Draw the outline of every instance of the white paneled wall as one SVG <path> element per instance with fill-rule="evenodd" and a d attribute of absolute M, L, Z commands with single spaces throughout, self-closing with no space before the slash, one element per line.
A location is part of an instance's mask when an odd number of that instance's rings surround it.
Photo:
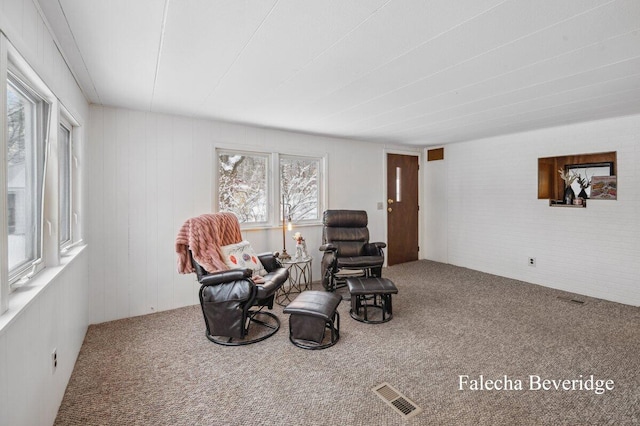
<path fill-rule="evenodd" d="M 640 139 L 640 115 L 497 137 L 446 146 L 444 162 L 427 163 L 427 175 L 443 183 L 441 188 L 427 186 L 426 203 L 439 205 L 438 212 L 447 211 L 447 243 L 428 247 L 428 257 L 457 265 L 594 297 L 640 306 Z M 589 200 L 585 209 L 550 208 L 547 200 L 537 200 L 537 158 L 544 157 L 617 150 L 618 200 Z M 429 240 L 429 235 L 441 235 L 441 221 L 427 221 L 427 245 L 439 240 Z M 536 257 L 536 267 L 527 266 L 528 257 Z"/>
<path fill-rule="evenodd" d="M 391 148 L 383 145 L 264 129 L 226 123 L 106 107 L 92 106 L 90 114 L 89 179 L 90 191 L 89 196 L 90 224 L 88 235 L 91 251 L 91 322 L 95 323 L 175 308 L 198 303 L 196 275 L 179 275 L 176 271 L 175 237 L 180 227 L 188 218 L 212 211 L 214 177 L 212 172 L 216 147 L 298 154 L 327 155 L 328 189 L 329 208 L 363 209 L 368 211 L 372 240 L 385 241 L 385 216 L 383 210 L 377 210 L 377 203 L 384 201 L 384 169 L 385 149 Z M 243 231 L 243 235 L 258 252 L 282 250 L 282 228 Z M 314 257 L 313 274 L 316 281 L 320 279 L 319 268 L 321 236 L 321 226 L 306 226 L 295 229 L 305 236 L 310 254 Z M 287 249 L 292 252 L 295 243 L 287 234 Z"/>
<path fill-rule="evenodd" d="M 32 298 L 13 319 L 0 329 L 0 425 L 47 425 L 53 423 L 88 326 L 88 254 L 86 249 L 64 267 L 49 268 L 39 274 L 33 281 L 48 281 L 47 285 Z M 88 116 L 88 104 L 59 51 L 34 0 L 0 0 L 0 30 L 81 125 Z M 54 373 L 51 366 L 51 350 L 57 349 L 59 364 Z M 9 301 L 9 310 L 15 313 L 16 299 L 13 294 Z M 76 153 L 82 165 L 82 142 Z M 79 195 L 83 203 L 85 188 Z M 79 134 L 81 140 L 84 132 L 82 127 Z M 85 218 L 81 215 L 81 229 Z"/>
<path fill-rule="evenodd" d="M 0 425 L 47 425 L 53 423 L 84 338 L 87 328 L 89 314 L 87 302 L 89 293 L 87 282 L 88 272 L 88 254 L 86 249 L 64 267 L 50 268 L 40 274 L 56 275 L 49 284 L 0 334 Z M 58 365 L 54 371 L 52 364 L 52 352 L 57 349 Z"/>

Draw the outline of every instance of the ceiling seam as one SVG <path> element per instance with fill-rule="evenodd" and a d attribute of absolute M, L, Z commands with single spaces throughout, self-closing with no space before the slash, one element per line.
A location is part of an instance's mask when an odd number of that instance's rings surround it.
<path fill-rule="evenodd" d="M 442 123 L 448 121 L 456 120 L 509 106 L 513 106 L 530 102 L 533 100 L 538 100 L 559 94 L 566 93 L 603 84 L 634 77 L 640 75 L 640 72 L 619 77 L 584 85 L 570 89 L 545 95 L 528 98 L 522 101 L 513 102 L 495 107 L 487 108 L 468 114 L 458 115 L 452 118 L 432 122 L 429 124 Z M 428 117 L 430 115 L 441 113 L 453 110 L 457 108 L 496 97 L 516 92 L 522 89 L 517 89 L 498 95 L 485 97 L 469 102 L 415 116 L 409 119 L 404 119 L 382 126 L 368 128 L 369 131 L 379 130 L 386 127 L 395 126 L 402 123 Z M 391 130 L 390 135 L 399 134 L 406 130 L 411 130 L 425 128 L 426 124 L 410 127 L 405 127 L 401 130 Z M 564 78 L 553 80 L 548 80 L 539 84 L 528 86 L 523 89 L 530 89 L 536 86 L 548 83 L 552 83 L 562 79 L 573 77 L 585 73 L 580 73 L 562 77 Z M 602 66 L 589 71 L 596 71 L 607 66 Z M 627 60 L 615 62 L 620 63 L 627 62 Z M 346 131 L 349 129 L 344 129 L 341 131 Z"/>
<path fill-rule="evenodd" d="M 455 25 L 450 28 L 435 35 L 413 47 L 397 55 L 383 64 L 373 69 L 369 70 L 356 79 L 349 82 L 332 91 L 328 94 L 318 99 L 323 99 L 350 85 L 375 71 L 376 71 L 391 63 L 430 42 L 455 29 L 479 17 L 511 0 L 505 0 Z M 303 102 L 297 106 L 310 104 L 312 102 Z M 279 85 L 278 87 L 286 83 L 286 81 Z M 324 54 L 324 50 L 322 54 Z M 313 60 L 317 59 L 317 57 Z M 616 0 L 609 0 L 614 1 Z"/>
<path fill-rule="evenodd" d="M 450 125 L 446 127 L 438 126 L 429 129 L 424 126 L 417 128 L 406 129 L 407 131 L 399 131 L 391 133 L 389 137 L 415 138 L 416 130 L 420 129 L 419 134 L 423 134 L 426 131 L 432 134 L 435 132 L 439 134 L 446 134 L 471 127 L 485 124 L 490 122 L 499 123 L 504 121 L 510 118 L 525 117 L 533 113 L 539 114 L 545 111 L 551 111 L 570 106 L 579 106 L 588 101 L 598 100 L 613 95 L 628 93 L 628 90 L 623 90 L 610 93 L 600 96 L 593 96 L 580 100 L 555 104 L 550 106 L 543 107 L 524 112 L 520 112 L 495 118 L 461 124 Z M 609 105 L 617 105 L 616 103 L 600 104 L 595 105 L 591 102 L 589 107 L 581 107 L 578 111 L 587 111 Z M 516 123 L 510 122 L 509 125 L 521 124 L 556 115 L 558 113 L 549 113 L 527 121 L 520 120 Z M 495 125 L 489 132 L 493 132 L 495 128 L 506 127 L 507 125 Z M 571 114 L 577 111 L 570 111 L 562 114 Z M 441 120 L 439 123 L 452 120 Z M 626 100 L 624 104 L 632 102 Z"/>
<path fill-rule="evenodd" d="M 459 116 L 455 118 L 449 118 L 429 123 L 428 125 L 423 125 L 408 127 L 389 134 L 401 134 L 405 131 L 410 131 L 420 129 L 424 129 L 434 124 L 450 122 L 465 117 L 470 117 L 481 114 L 485 112 L 527 103 L 531 100 L 538 100 L 552 97 L 561 94 L 573 92 L 585 88 L 597 86 L 604 83 L 596 83 L 583 86 L 546 95 L 528 99 L 527 101 L 519 101 L 497 107 L 488 108 L 483 110 Z M 560 103 L 535 109 L 526 113 L 522 112 L 502 116 L 501 119 L 505 117 L 511 117 L 560 107 L 568 105 L 584 103 L 586 101 L 598 99 L 615 94 L 629 93 L 627 89 L 608 93 L 601 96 L 593 96 L 578 100 L 572 100 L 568 102 Z M 607 82 L 615 81 L 636 76 L 640 76 L 640 72 L 632 75 L 609 80 Z M 456 125 L 456 128 L 464 127 L 479 123 L 469 123 L 462 125 Z"/>
<path fill-rule="evenodd" d="M 484 116 L 499 131 L 518 127 L 517 122 L 538 124 L 548 117 L 574 121 L 582 110 L 586 116 L 596 116 L 603 108 L 591 103 L 600 101 L 624 115 L 640 104 L 620 90 L 627 83 L 627 90 L 637 96 L 640 55 L 635 39 L 640 27 L 635 20 L 640 10 L 627 2 L 638 0 L 605 0 L 600 4 L 581 7 L 543 9 L 535 25 L 513 26 L 504 34 L 488 34 L 463 55 L 447 56 L 442 62 L 429 64 L 429 53 L 443 47 L 443 43 L 457 42 L 462 36 L 481 37 L 479 30 L 523 12 L 517 7 L 507 7 L 511 1 L 495 0 L 471 13 L 455 14 L 456 19 L 429 31 L 407 30 L 407 37 L 387 45 L 392 48 L 364 53 L 369 68 L 349 60 L 355 73 L 343 75 L 313 89 L 315 72 L 322 81 L 322 68 L 348 48 L 358 49 L 355 39 L 375 49 L 375 37 L 361 38 L 397 14 L 394 0 L 378 0 L 375 5 L 357 10 L 337 28 L 331 24 L 332 34 L 316 38 L 313 51 L 301 41 L 293 47 L 306 50 L 293 68 L 274 64 L 274 76 L 248 95 L 258 95 L 266 106 L 258 105 L 242 119 L 239 111 L 225 112 L 220 95 L 243 88 L 242 81 L 236 78 L 246 62 L 269 58 L 264 49 L 256 49 L 263 41 L 270 42 L 272 34 L 288 36 L 286 30 L 296 18 L 303 34 L 315 34 L 299 24 L 300 15 L 287 13 L 287 2 L 270 0 L 259 13 L 254 9 L 250 20 L 236 13 L 229 25 L 236 25 L 243 36 L 225 50 L 225 61 L 213 55 L 217 78 L 208 77 L 191 106 L 180 105 L 179 99 L 165 107 L 165 85 L 173 83 L 166 79 L 177 2 L 148 0 L 156 3 L 155 18 L 145 36 L 146 52 L 156 50 L 156 64 L 150 64 L 146 56 L 147 84 L 152 83 L 151 97 L 141 101 L 139 108 L 227 121 L 255 126 L 384 143 L 415 144 L 435 136 L 449 142 L 453 139 L 477 139 L 471 132 L 486 133 L 479 123 Z M 46 42 L 48 29 L 76 83 L 101 104 L 96 86 L 103 90 L 102 72 L 88 75 L 88 66 L 97 54 L 102 71 L 108 64 L 100 47 L 119 38 L 125 54 L 131 53 L 130 38 L 114 37 L 114 25 L 79 25 L 100 18 L 93 6 L 76 15 L 74 0 L 56 0 L 47 7 L 79 74 L 74 73 L 42 10 Z M 103 31 L 98 45 L 84 43 L 84 28 Z M 309 97 L 296 97 L 296 90 L 303 83 L 308 84 Z M 419 27 L 421 21 L 414 8 L 397 11 L 398 18 L 412 12 Z M 411 72 L 400 68 L 415 60 L 425 61 Z M 602 96 L 610 90 L 622 96 L 618 108 L 610 96 Z M 503 123 L 502 114 L 512 114 L 515 124 Z M 51 50 L 47 43 L 44 59 L 48 64 Z M 387 77 L 394 77 L 393 83 L 376 85 Z M 536 34 L 542 26 L 552 29 L 546 34 Z M 434 33 L 442 33 L 439 40 L 428 42 Z M 298 104 L 301 110 L 286 112 L 288 107 Z M 43 24 L 38 23 L 38 42 L 42 36 Z M 540 50 L 546 43 L 554 43 L 553 49 Z M 133 96 L 121 100 L 126 109 Z M 214 9 L 216 18 L 228 9 Z M 467 23 L 457 30 L 454 25 L 463 20 Z M 525 47 L 534 49 L 535 55 L 526 54 Z M 208 111 L 196 110 L 201 101 Z M 165 6 L 162 18 L 158 14 L 159 6 Z M 244 7 L 252 8 L 250 0 L 244 0 Z M 80 54 L 79 43 L 89 50 Z M 144 19 L 146 12 L 141 10 L 137 17 Z M 474 21 L 465 20 L 465 16 L 476 16 Z M 70 21 L 74 21 L 75 33 L 71 31 Z M 403 24 L 399 19 L 390 29 Z M 190 56 L 180 56 L 185 64 Z M 610 52 L 602 57 L 599 49 Z M 448 140 L 444 127 L 452 134 Z M 128 31 L 137 27 L 122 27 Z"/>
<path fill-rule="evenodd" d="M 276 0 L 273 5 L 253 32 L 247 41 L 242 47 L 232 62 L 227 69 L 220 78 L 210 93 L 205 97 L 201 103 L 203 106 L 208 100 L 218 89 L 223 81 L 237 62 L 253 39 L 260 30 L 271 15 L 278 4 L 280 0 Z"/>
<path fill-rule="evenodd" d="M 358 24 L 348 31 L 340 38 L 324 49 L 304 65 L 298 69 L 292 74 L 281 82 L 273 89 L 269 93 L 255 99 L 259 101 L 269 97 L 272 93 L 290 81 L 296 76 L 313 64 L 316 60 L 324 55 L 328 51 L 341 42 L 347 37 L 363 25 L 394 0 L 387 0 L 384 4 L 377 8 Z"/>
<path fill-rule="evenodd" d="M 387 110 L 383 113 L 377 114 L 369 117 L 348 122 L 342 127 L 348 127 L 359 122 L 376 118 L 391 112 L 397 111 L 437 97 L 450 92 L 461 91 L 502 77 L 507 76 L 519 71 L 525 70 L 534 66 L 575 53 L 582 50 L 596 46 L 604 42 L 632 34 L 638 30 L 632 30 L 625 33 L 614 36 L 585 45 L 554 56 L 543 59 L 522 67 L 516 68 L 508 72 L 491 76 L 482 80 L 432 95 L 413 102 L 407 103 L 400 107 Z M 487 96 L 468 102 L 456 105 L 455 107 L 465 105 L 482 100 L 504 95 L 555 81 L 566 78 L 583 74 L 638 58 L 638 56 L 621 60 L 592 68 L 588 70 L 577 73 L 566 75 L 559 78 L 551 79 L 521 87 L 495 95 Z M 382 125 L 370 129 L 377 129 L 400 123 L 422 117 L 431 113 L 417 115 L 410 118 L 394 122 L 387 125 Z M 428 76 L 431 77 L 441 73 L 439 72 Z M 447 109 L 437 111 L 438 113 Z"/>
<path fill-rule="evenodd" d="M 80 48 L 75 35 L 72 29 L 64 9 L 62 5 L 60 0 L 57 0 L 57 2 L 70 34 L 78 52 L 79 52 L 82 63 L 92 87 L 98 99 L 99 104 L 102 105 L 102 101 L 99 93 L 95 83 L 91 74 L 85 61 L 84 56 Z M 71 66 L 65 58 L 65 62 L 71 71 Z M 56 43 L 58 49 L 62 55 L 62 50 L 60 46 Z M 76 80 L 76 82 L 81 89 L 82 85 Z M 73 73 L 75 80 L 75 73 L 71 72 Z M 53 35 L 53 32 L 50 33 Z"/>
<path fill-rule="evenodd" d="M 337 112 L 332 113 L 322 117 L 316 121 L 317 125 L 326 119 L 333 116 L 353 109 L 372 101 L 395 92 L 401 89 L 406 88 L 412 85 L 460 65 L 487 54 L 488 53 L 512 44 L 525 38 L 566 22 L 577 17 L 609 5 L 617 0 L 611 0 L 603 4 L 596 6 L 567 18 L 549 25 L 500 45 L 476 55 L 472 57 L 431 74 L 425 76 L 392 90 L 366 100 L 355 105 Z M 362 79 L 366 75 L 383 67 L 423 45 L 460 26 L 472 20 L 494 8 L 506 2 L 505 1 L 484 12 L 473 17 L 430 39 L 410 50 L 402 54 L 358 78 L 320 98 L 313 102 L 324 99 Z"/>
<path fill-rule="evenodd" d="M 581 108 L 573 111 L 558 113 L 548 113 L 529 120 L 521 120 L 504 124 L 498 125 L 490 129 L 484 129 L 485 136 L 469 138 L 464 136 L 463 139 L 452 140 L 441 143 L 446 144 L 458 142 L 464 142 L 489 137 L 499 136 L 514 133 L 520 133 L 553 127 L 590 121 L 581 118 L 567 119 L 558 119 L 553 126 L 548 126 L 548 117 L 570 117 L 575 114 L 589 110 L 585 108 Z M 621 108 L 625 108 L 629 105 L 636 105 L 636 100 L 629 100 L 621 104 L 617 101 L 603 104 L 598 104 L 589 109 L 592 111 L 603 110 L 609 110 L 609 107 L 613 107 L 616 111 Z M 462 128 L 468 128 L 474 125 L 483 124 L 477 122 L 449 128 L 435 130 L 435 135 L 451 135 L 451 129 L 458 130 Z M 525 130 L 515 131 L 508 128 L 514 128 L 516 129 L 524 123 L 534 123 L 544 119 L 546 123 Z M 571 102 L 563 104 L 559 104 L 551 107 L 540 108 L 532 112 L 540 112 L 578 103 L 579 102 Z M 623 116 L 638 115 L 637 112 L 627 112 L 620 115 L 617 111 L 604 119 L 609 118 Z M 507 117 L 525 117 L 531 112 L 524 113 L 513 114 Z M 596 99 L 601 99 L 612 94 L 589 98 L 589 100 Z M 508 129 L 503 132 L 496 132 L 495 129 Z M 627 93 L 628 91 L 613 92 L 613 94 L 622 93 Z M 490 121 L 497 121 L 497 118 Z"/>
<path fill-rule="evenodd" d="M 162 54 L 165 36 L 166 25 L 168 14 L 169 4 L 170 0 L 165 0 L 162 23 L 161 25 L 160 38 L 158 47 L 158 51 L 154 76 L 151 98 L 149 106 L 149 111 L 152 111 L 155 95 L 155 90 L 156 90 L 161 58 Z"/>

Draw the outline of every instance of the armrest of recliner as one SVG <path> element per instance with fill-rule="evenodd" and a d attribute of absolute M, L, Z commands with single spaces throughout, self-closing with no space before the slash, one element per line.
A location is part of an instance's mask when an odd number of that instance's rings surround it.
<path fill-rule="evenodd" d="M 336 252 L 337 251 L 337 247 L 334 245 L 330 243 L 328 243 L 321 246 L 320 246 L 319 250 L 324 252 L 325 251 L 332 252 Z"/>
<path fill-rule="evenodd" d="M 375 242 L 371 243 L 368 243 L 364 245 L 364 252 L 368 255 L 382 255 L 382 249 L 386 247 L 386 243 L 382 242 Z"/>
<path fill-rule="evenodd" d="M 267 272 L 272 272 L 282 267 L 282 266 L 273 253 L 265 252 L 266 253 L 261 253 L 257 255 L 260 261 L 264 267 Z"/>
<path fill-rule="evenodd" d="M 199 281 L 201 285 L 211 285 L 209 286 L 217 285 L 233 281 L 234 281 L 252 277 L 252 270 L 248 268 L 244 269 L 235 269 L 224 271 L 215 272 L 202 277 L 203 278 Z"/>

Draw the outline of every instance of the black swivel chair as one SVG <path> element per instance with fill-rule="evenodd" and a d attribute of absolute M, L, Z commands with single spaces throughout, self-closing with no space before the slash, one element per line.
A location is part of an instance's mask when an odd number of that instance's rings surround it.
<path fill-rule="evenodd" d="M 282 267 L 274 256 L 269 253 L 257 255 L 267 272 L 264 278 L 264 283 L 256 284 L 252 279 L 252 269 L 233 269 L 209 273 L 191 257 L 192 264 L 196 272 L 198 280 L 201 285 L 199 296 L 205 321 L 207 338 L 215 343 L 230 346 L 244 345 L 261 341 L 275 334 L 280 327 L 280 321 L 273 313 L 262 311 L 265 307 L 272 309 L 276 291 L 280 288 L 287 279 L 289 274 L 286 268 Z M 249 327 L 252 323 L 261 329 L 254 332 L 255 336 L 245 339 L 249 333 Z"/>
<path fill-rule="evenodd" d="M 288 270 L 282 267 L 275 257 L 269 253 L 258 255 L 246 252 L 236 253 L 226 258 L 222 248 L 242 242 L 242 234 L 237 216 L 230 212 L 218 212 L 190 218 L 181 227 L 176 238 L 175 250 L 178 256 L 178 272 L 183 274 L 195 272 L 200 285 L 199 297 L 205 322 L 207 338 L 215 343 L 223 345 L 244 345 L 264 340 L 277 332 L 280 326 L 278 317 L 269 312 L 262 311 L 265 307 L 272 309 L 276 291 L 282 286 L 289 276 Z M 266 269 L 266 274 L 259 284 L 252 279 L 253 270 L 244 266 L 249 264 L 254 269 Z M 258 263 L 254 256 L 259 257 L 262 268 L 258 268 Z M 249 331 L 250 324 L 256 324 L 255 330 Z M 238 269 L 229 269 L 233 265 L 243 265 Z M 242 258 L 242 262 L 238 259 L 236 255 Z"/>
<path fill-rule="evenodd" d="M 344 280 L 340 275 L 346 276 L 345 272 L 361 271 L 366 276 L 381 277 L 382 267 L 384 263 L 384 253 L 382 249 L 386 247 L 386 243 L 382 242 L 369 243 L 368 218 L 366 211 L 354 210 L 326 210 L 323 215 L 323 244 L 319 250 L 324 252 L 321 264 L 321 272 L 323 279 L 323 286 L 329 291 L 334 291 L 339 286 L 344 285 Z"/>

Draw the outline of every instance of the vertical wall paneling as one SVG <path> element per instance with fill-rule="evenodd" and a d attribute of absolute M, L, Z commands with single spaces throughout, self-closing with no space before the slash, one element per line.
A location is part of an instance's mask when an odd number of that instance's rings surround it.
<path fill-rule="evenodd" d="M 33 349 L 29 347 L 29 341 L 27 333 L 29 328 L 29 322 L 35 322 L 39 319 L 37 310 L 33 310 L 33 319 L 29 318 L 29 315 L 21 315 L 15 319 L 11 327 L 6 331 L 7 339 L 7 347 L 10 348 L 6 361 L 7 365 L 11 367 L 7 370 L 7 377 L 10 388 L 10 392 L 8 392 L 8 405 L 11 409 L 4 413 L 6 424 L 32 424 L 37 423 L 35 418 L 33 418 L 33 412 L 29 414 L 27 408 L 29 397 L 29 391 L 31 390 L 35 393 L 39 392 L 39 389 L 29 387 L 28 371 L 29 362 L 32 362 L 32 353 Z M 25 423 L 19 423 L 21 417 L 29 421 Z"/>
<path fill-rule="evenodd" d="M 131 316 L 149 313 L 150 309 L 146 296 L 145 276 L 147 269 L 147 256 L 137 256 L 147 250 L 146 237 L 146 228 L 147 206 L 145 194 L 147 172 L 146 174 L 147 163 L 145 158 L 146 152 L 146 127 L 145 112 L 130 112 L 131 117 L 129 121 L 128 182 L 128 214 L 129 220 L 128 251 L 132 254 L 129 258 L 129 264 L 133 262 L 140 264 L 135 268 L 130 268 L 129 281 L 129 293 L 131 308 Z"/>
<path fill-rule="evenodd" d="M 215 160 L 215 152 L 210 137 L 212 131 L 210 123 L 202 120 L 194 122 L 193 133 L 193 157 L 203 156 L 207 159 L 208 167 L 196 167 L 192 169 L 193 176 L 192 177 L 193 181 L 206 188 L 208 183 L 213 181 L 212 173 Z M 204 212 L 211 211 L 212 207 L 212 201 L 213 191 L 195 195 L 193 202 L 194 211 L 200 211 Z"/>
<path fill-rule="evenodd" d="M 103 162 L 103 196 L 100 203 L 103 214 L 103 223 L 98 223 L 99 217 L 90 217 L 89 219 L 93 226 L 101 228 L 100 237 L 90 238 L 93 243 L 103 247 L 102 257 L 98 257 L 98 251 L 91 251 L 91 270 L 98 263 L 102 263 L 104 274 L 95 278 L 96 281 L 109 280 L 109 286 L 104 289 L 104 304 L 102 308 L 104 312 L 103 321 L 120 317 L 125 314 L 126 310 L 120 302 L 119 294 L 121 288 L 117 281 L 119 277 L 116 272 L 118 267 L 118 258 L 117 253 L 119 248 L 115 233 L 117 229 L 117 211 L 118 207 L 117 200 L 118 189 L 117 178 L 117 146 L 113 141 L 117 141 L 117 131 L 116 110 L 112 108 L 104 108 L 104 135 L 102 141 L 102 157 L 90 158 L 91 163 L 88 169 L 93 170 L 93 161 L 97 160 Z M 93 127 L 94 123 L 90 122 L 89 127 Z M 94 192 L 92 187 L 89 192 Z"/>
<path fill-rule="evenodd" d="M 132 302 L 129 284 L 133 272 L 130 268 L 130 228 L 129 224 L 130 216 L 129 203 L 129 176 L 131 172 L 131 162 L 130 152 L 132 145 L 130 137 L 130 122 L 129 117 L 131 112 L 127 110 L 117 109 L 115 130 L 118 143 L 115 144 L 115 174 L 114 179 L 116 195 L 115 200 L 115 215 L 116 227 L 113 236 L 115 251 L 111 252 L 116 261 L 115 268 L 115 279 L 112 284 L 116 292 L 116 315 L 119 317 L 131 315 L 131 306 Z"/>
<path fill-rule="evenodd" d="M 4 413 L 8 413 L 9 409 L 8 402 L 9 385 L 8 374 L 8 358 L 9 350 L 7 342 L 6 333 L 0 331 L 0 413 Z M 0 414 L 0 420 L 3 420 L 3 415 Z"/>
<path fill-rule="evenodd" d="M 173 208 L 174 192 L 173 177 L 178 171 L 181 166 L 173 162 L 173 120 L 167 116 L 159 116 L 155 121 L 157 125 L 157 140 L 155 141 L 157 156 L 155 164 L 149 164 L 149 168 L 155 168 L 155 180 L 158 190 L 158 198 L 152 202 L 157 206 L 157 244 L 154 250 L 155 262 L 150 262 L 157 270 L 158 278 L 155 291 L 158 299 L 157 310 L 166 310 L 178 306 L 175 302 L 174 295 L 176 268 L 176 260 L 174 248 L 175 236 L 177 232 L 173 218 Z M 166 244 L 171 244 L 170 249 L 167 249 Z M 178 190 L 187 190 L 185 187 Z"/>
<path fill-rule="evenodd" d="M 0 394 L 1 398 L 0 423 L 10 425 L 52 424 L 54 420 L 86 332 L 88 320 L 86 285 L 79 286 L 78 283 L 85 284 L 88 273 L 85 250 L 64 268 L 60 267 L 50 268 L 44 273 L 53 279 L 14 319 L 11 324 L 0 332 Z M 57 349 L 59 363 L 57 369 L 53 369 L 51 356 L 53 349 Z"/>
<path fill-rule="evenodd" d="M 174 121 L 172 146 L 173 144 L 173 160 L 175 165 L 179 165 L 173 180 L 173 238 L 186 218 L 193 216 L 194 208 L 194 200 L 204 188 L 201 183 L 194 180 L 194 171 L 200 162 L 196 160 L 196 155 L 193 142 L 193 128 L 195 120 L 177 117 Z M 177 275 L 176 285 L 174 289 L 174 295 L 178 304 L 186 305 L 195 303 L 193 288 L 193 275 Z"/>
<path fill-rule="evenodd" d="M 37 394 L 30 397 L 44 403 L 41 422 L 53 413 L 57 412 L 56 400 L 48 398 L 46 394 L 48 388 L 52 386 L 52 381 L 59 375 L 57 370 L 53 371 L 51 360 L 51 354 L 55 348 L 59 352 L 59 356 L 66 355 L 66 350 L 64 345 L 60 345 L 60 349 L 57 348 L 62 338 L 59 331 L 66 330 L 65 325 L 60 322 L 63 320 L 61 309 L 64 307 L 62 297 L 63 297 L 62 284 L 63 280 L 60 280 L 60 284 L 58 288 L 49 287 L 44 291 L 48 294 L 43 295 L 42 299 L 45 303 L 40 303 L 39 309 L 39 323 L 33 323 L 37 328 L 36 333 L 42 336 L 42 344 L 39 348 L 38 361 L 35 365 L 40 369 L 39 376 L 41 383 L 35 387 Z M 65 357 L 63 361 L 58 365 L 63 365 L 69 359 Z"/>
<path fill-rule="evenodd" d="M 92 106 L 90 115 L 92 140 L 101 147 L 92 146 L 89 169 L 102 176 L 92 176 L 90 192 L 101 194 L 91 199 L 91 222 L 89 240 L 98 247 L 91 251 L 91 267 L 100 271 L 90 282 L 92 294 L 96 295 L 96 309 L 92 309 L 92 323 L 169 309 L 198 303 L 197 291 L 199 287 L 194 275 L 180 275 L 176 273 L 175 235 L 187 218 L 212 211 L 214 178 L 212 173 L 216 147 L 327 156 L 329 174 L 328 179 L 329 207 L 363 209 L 368 211 L 372 238 L 384 241 L 385 212 L 377 209 L 377 202 L 382 202 L 384 181 L 382 174 L 385 145 L 299 134 L 176 116 Z M 281 228 L 243 231 L 243 237 L 249 240 L 257 251 L 279 251 L 282 247 Z M 296 228 L 306 237 L 309 250 L 314 258 L 314 278 L 319 281 L 321 225 Z M 288 249 L 293 249 L 293 239 L 287 238 Z"/>
<path fill-rule="evenodd" d="M 142 224 L 145 237 L 141 239 L 142 246 L 139 254 L 150 252 L 152 257 L 156 257 L 159 253 L 158 205 L 161 198 L 157 176 L 158 152 L 159 148 L 158 137 L 158 119 L 156 115 L 147 114 L 144 121 L 145 129 L 144 139 L 140 140 L 144 150 L 142 160 L 145 164 L 145 182 L 141 196 L 144 200 L 146 215 Z M 146 309 L 151 312 L 158 310 L 158 303 L 160 290 L 159 275 L 156 262 L 145 259 L 146 273 L 143 278 L 145 294 L 144 299 L 147 304 Z"/>
<path fill-rule="evenodd" d="M 91 112 L 89 131 L 89 143 L 87 147 L 87 161 L 90 165 L 91 172 L 87 174 L 87 184 L 91 189 L 88 193 L 87 207 L 88 211 L 85 215 L 90 218 L 87 228 L 87 241 L 91 248 L 90 257 L 90 263 L 93 280 L 102 280 L 114 256 L 108 256 L 105 249 L 107 240 L 106 224 L 107 216 L 113 216 L 111 209 L 107 209 L 104 202 L 107 191 L 105 165 L 107 161 L 106 151 L 109 145 L 103 143 L 103 138 L 108 135 L 109 129 L 105 127 L 104 119 L 107 114 L 101 107 L 94 107 Z M 107 294 L 112 295 L 112 291 L 106 292 L 104 287 L 90 285 L 91 321 L 95 318 L 106 318 Z"/>
<path fill-rule="evenodd" d="M 32 293 L 32 298 L 0 330 L 0 425 L 47 425 L 53 423 L 89 323 L 89 276 L 88 272 L 89 250 L 84 248 L 72 259 L 68 257 L 62 259 L 64 266 L 49 266 L 37 275 L 21 294 Z M 72 114 L 80 126 L 84 126 L 89 112 L 88 104 L 59 51 L 35 0 L 0 0 L 0 29 L 17 52 L 44 82 L 54 95 Z M 57 348 L 59 365 L 55 372 L 52 370 L 51 351 Z M 77 196 L 82 200 L 86 199 L 87 183 L 82 181 Z M 80 148 L 77 152 L 81 165 L 84 159 Z M 55 259 L 48 264 L 57 263 Z"/>

